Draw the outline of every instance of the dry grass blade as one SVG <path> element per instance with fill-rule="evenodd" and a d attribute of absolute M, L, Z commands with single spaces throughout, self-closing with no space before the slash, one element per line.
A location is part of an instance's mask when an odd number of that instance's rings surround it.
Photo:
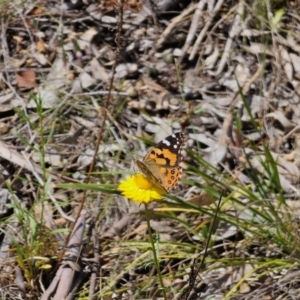
<path fill-rule="evenodd" d="M 197 255 L 195 259 L 192 262 L 191 266 L 191 270 L 189 276 L 188 288 L 182 293 L 179 299 L 184 300 L 193 299 L 197 294 L 198 293 L 193 291 L 197 281 L 197 279 L 200 275 L 200 279 L 201 277 L 200 272 L 204 265 L 205 259 L 208 253 L 208 249 L 211 242 L 212 233 L 215 228 L 217 220 L 218 213 L 220 208 L 222 199 L 223 191 L 222 192 L 218 201 L 218 202 L 214 216 L 210 227 L 208 237 L 205 246 L 204 253 L 201 253 L 202 257 L 200 262 L 198 266 L 196 264 L 200 256 L 201 255 Z"/>

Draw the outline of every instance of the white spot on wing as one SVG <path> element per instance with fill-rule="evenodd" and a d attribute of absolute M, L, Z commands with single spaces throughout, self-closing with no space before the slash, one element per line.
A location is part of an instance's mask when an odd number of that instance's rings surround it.
<path fill-rule="evenodd" d="M 168 146 L 172 145 L 171 144 L 167 139 L 165 139 L 161 142 L 164 144 Z"/>

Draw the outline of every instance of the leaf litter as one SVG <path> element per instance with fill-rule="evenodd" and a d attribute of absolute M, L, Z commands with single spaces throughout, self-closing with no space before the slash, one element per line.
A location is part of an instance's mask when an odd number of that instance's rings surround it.
<path fill-rule="evenodd" d="M 164 277 L 169 292 L 168 299 L 187 299 L 186 291 L 192 271 L 191 266 L 203 249 L 206 238 L 205 228 L 218 190 L 226 188 L 222 218 L 213 234 L 214 245 L 210 248 L 205 266 L 199 273 L 189 296 L 198 299 L 253 299 L 259 297 L 266 299 L 296 299 L 299 291 L 297 249 L 291 250 L 287 244 L 281 248 L 271 239 L 265 245 L 253 234 L 267 218 L 277 224 L 289 224 L 289 230 L 282 232 L 279 227 L 269 228 L 269 234 L 276 232 L 296 243 L 298 230 L 296 201 L 299 197 L 299 90 L 300 71 L 299 20 L 295 12 L 298 2 L 252 1 L 165 1 L 144 3 L 133 0 L 125 3 L 120 47 L 112 89 L 112 97 L 99 150 L 96 157 L 95 173 L 89 183 L 104 189 L 89 191 L 84 210 L 79 210 L 84 182 L 95 151 L 95 145 L 103 116 L 101 112 L 108 92 L 116 55 L 116 37 L 120 16 L 117 1 L 72 1 L 28 2 L 27 8 L 4 2 L 6 18 L 2 20 L 0 90 L 0 143 L 2 242 L 0 247 L 1 295 L 3 299 L 24 299 L 30 297 L 49 299 L 76 298 L 75 294 L 88 292 L 84 284 L 89 285 L 89 293 L 103 299 L 155 299 L 159 284 L 145 284 L 153 276 L 143 208 L 118 195 L 109 196 L 103 186 L 116 182 L 131 170 L 136 171 L 133 161 L 146 153 L 147 147 L 137 136 L 157 142 L 176 131 L 183 131 L 187 135 L 183 179 L 174 195 L 195 206 L 177 211 L 175 205 L 173 218 L 163 218 L 157 214 L 165 207 L 159 203 L 152 206 L 151 228 L 158 236 Z M 273 273 L 260 265 L 259 259 L 251 261 L 252 256 L 262 259 L 277 258 L 288 262 Z M 221 264 L 222 260 L 234 256 L 246 259 L 239 265 Z M 55 267 L 61 246 L 66 249 L 61 265 Z M 281 191 L 267 192 L 264 186 L 280 187 Z M 282 220 L 275 219 L 272 208 L 277 208 Z M 272 206 L 260 205 L 258 195 Z M 262 187 L 254 180 L 256 175 L 263 179 Z M 66 245 L 66 229 L 73 231 Z M 287 203 L 283 206 L 278 195 L 283 195 Z M 209 214 L 191 213 L 197 208 Z M 64 187 L 59 185 L 72 183 L 76 186 Z M 46 210 L 38 208 L 44 200 Z M 272 166 L 272 161 L 278 166 L 275 172 Z M 295 260 L 287 260 L 286 252 Z M 28 236 L 21 232 L 28 227 Z M 268 152 L 262 145 L 268 144 Z"/>

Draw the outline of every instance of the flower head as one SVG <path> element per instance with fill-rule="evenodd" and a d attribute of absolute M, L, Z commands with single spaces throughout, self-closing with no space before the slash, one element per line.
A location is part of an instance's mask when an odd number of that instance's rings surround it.
<path fill-rule="evenodd" d="M 145 176 L 142 174 L 136 174 L 132 176 L 120 181 L 118 188 L 126 198 L 128 198 L 139 203 L 145 203 L 153 201 L 157 201 L 161 200 L 163 195 L 166 194 L 166 191 L 156 185 L 152 182 Z"/>

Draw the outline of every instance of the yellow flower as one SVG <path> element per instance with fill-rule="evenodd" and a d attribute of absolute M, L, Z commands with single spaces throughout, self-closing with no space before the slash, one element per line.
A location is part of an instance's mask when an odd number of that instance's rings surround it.
<path fill-rule="evenodd" d="M 161 188 L 152 183 L 147 177 L 142 174 L 136 174 L 131 177 L 126 178 L 125 180 L 121 180 L 118 188 L 126 198 L 128 198 L 139 203 L 145 203 L 153 201 L 158 201 L 162 199 L 162 196 L 167 193 Z"/>

